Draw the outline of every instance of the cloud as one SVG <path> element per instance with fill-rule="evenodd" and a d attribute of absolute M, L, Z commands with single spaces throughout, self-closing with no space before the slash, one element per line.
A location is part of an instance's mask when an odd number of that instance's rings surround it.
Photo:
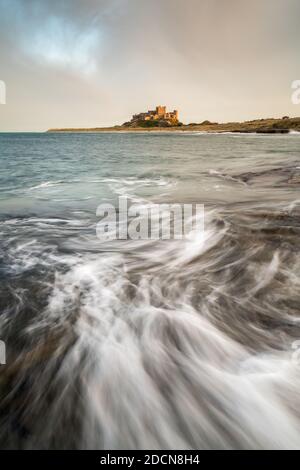
<path fill-rule="evenodd" d="M 47 23 L 43 29 L 38 29 L 29 40 L 23 44 L 24 51 L 35 59 L 55 66 L 68 67 L 83 71 L 88 74 L 94 73 L 96 69 L 95 54 L 94 50 L 101 47 L 99 39 L 100 33 L 95 29 L 91 29 L 83 32 L 79 32 L 70 25 L 65 24 L 65 22 L 58 17 L 53 17 Z"/>
<path fill-rule="evenodd" d="M 89 15 L 89 10 L 80 8 L 80 3 L 76 1 L 72 2 L 51 2 L 31 0 L 0 0 L 0 6 L 2 10 L 1 23 L 2 36 L 9 47 L 15 47 L 20 55 L 26 55 L 29 59 L 55 66 L 79 69 L 85 73 L 95 70 L 96 63 L 95 58 L 99 52 L 101 45 L 100 37 L 101 29 L 97 23 L 97 17 Z"/>
<path fill-rule="evenodd" d="M 0 0 L 0 70 L 12 93 L 5 109 L 6 117 L 0 116 L 0 128 L 15 127 L 18 113 L 18 127 L 24 119 L 24 125 L 36 127 L 38 120 L 48 127 L 54 122 L 58 125 L 106 125 L 124 121 L 133 113 L 161 102 L 182 110 L 182 120 L 230 120 L 282 114 L 297 114 L 290 101 L 290 82 L 298 77 L 298 56 L 300 3 L 296 0 L 195 0 L 66 0 Z M 35 118 L 28 120 L 21 114 L 26 102 L 26 109 L 35 109 Z"/>

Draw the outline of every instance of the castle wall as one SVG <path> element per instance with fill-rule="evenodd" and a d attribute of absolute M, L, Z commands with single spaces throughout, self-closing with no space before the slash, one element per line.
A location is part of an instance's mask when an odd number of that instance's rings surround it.
<path fill-rule="evenodd" d="M 172 112 L 167 112 L 166 110 L 166 106 L 157 106 L 155 110 L 147 110 L 149 111 L 145 113 L 141 113 L 134 115 L 133 116 L 132 121 L 143 120 L 155 120 L 162 119 L 169 120 L 174 121 L 172 120 L 178 121 L 178 112 L 179 111 L 175 110 Z"/>

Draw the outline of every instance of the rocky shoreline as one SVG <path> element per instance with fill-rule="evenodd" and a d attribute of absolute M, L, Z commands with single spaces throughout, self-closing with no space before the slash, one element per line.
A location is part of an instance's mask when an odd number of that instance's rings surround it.
<path fill-rule="evenodd" d="M 300 117 L 290 118 L 284 117 L 280 119 L 273 118 L 269 119 L 263 119 L 241 122 L 217 123 L 210 123 L 209 121 L 205 121 L 202 123 L 196 123 L 178 126 L 145 128 L 146 127 L 132 127 L 122 126 L 106 127 L 84 128 L 64 128 L 50 129 L 46 132 L 56 133 L 55 132 L 65 133 L 72 132 L 127 132 L 194 132 L 223 133 L 229 132 L 238 133 L 248 133 L 271 134 L 286 134 L 292 131 L 300 132 Z"/>

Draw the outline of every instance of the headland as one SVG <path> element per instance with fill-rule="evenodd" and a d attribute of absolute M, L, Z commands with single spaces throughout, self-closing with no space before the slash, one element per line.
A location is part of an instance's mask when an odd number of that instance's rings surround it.
<path fill-rule="evenodd" d="M 124 124 L 107 127 L 79 128 L 56 128 L 50 129 L 46 132 L 81 132 L 163 132 L 195 132 L 218 133 L 250 133 L 273 134 L 285 134 L 293 131 L 300 132 L 300 117 L 294 117 L 284 116 L 280 118 L 274 118 L 258 119 L 241 122 L 236 122 L 220 123 L 207 120 L 197 123 L 195 122 L 187 124 L 180 123 L 178 110 L 168 111 L 165 106 L 157 106 L 155 109 L 133 115 L 130 121 L 125 122 Z"/>

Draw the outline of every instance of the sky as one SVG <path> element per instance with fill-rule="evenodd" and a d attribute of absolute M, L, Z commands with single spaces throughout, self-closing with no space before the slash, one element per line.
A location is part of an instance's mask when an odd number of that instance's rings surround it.
<path fill-rule="evenodd" d="M 0 0 L 0 80 L 6 84 L 6 105 L 0 104 L 0 131 L 41 131 L 57 127 L 97 127 L 121 124 L 129 119 L 132 114 L 152 109 L 159 104 L 179 110 L 181 121 L 185 123 L 209 120 L 216 122 L 240 121 L 266 117 L 300 116 L 300 107 L 291 102 L 291 83 L 300 77 L 300 0 L 75 0 Z"/>

